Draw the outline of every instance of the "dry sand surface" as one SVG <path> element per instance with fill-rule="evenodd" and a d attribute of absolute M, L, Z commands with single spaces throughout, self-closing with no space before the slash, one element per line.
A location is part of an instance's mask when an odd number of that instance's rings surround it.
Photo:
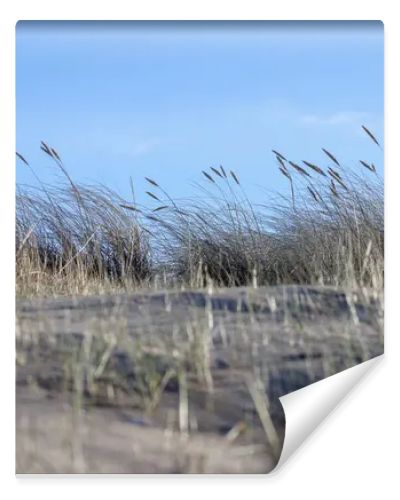
<path fill-rule="evenodd" d="M 255 289 L 247 288 L 193 291 L 144 292 L 126 295 L 65 297 L 41 299 L 17 299 L 16 310 L 17 358 L 16 417 L 17 473 L 264 473 L 270 471 L 277 462 L 284 437 L 284 417 L 278 397 L 383 353 L 383 298 L 367 291 L 346 291 L 325 287 L 280 286 Z"/>

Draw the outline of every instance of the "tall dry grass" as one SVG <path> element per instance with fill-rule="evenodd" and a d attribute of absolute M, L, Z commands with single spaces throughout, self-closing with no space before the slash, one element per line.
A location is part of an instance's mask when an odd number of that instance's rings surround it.
<path fill-rule="evenodd" d="M 17 186 L 16 205 L 16 275 L 17 294 L 24 295 L 63 294 L 86 293 L 130 286 L 144 285 L 151 278 L 152 266 L 148 237 L 145 228 L 141 225 L 136 212 L 121 207 L 122 199 L 114 192 L 103 186 L 85 186 L 74 183 L 70 177 L 57 153 L 46 145 L 41 147 L 52 157 L 63 176 L 57 186 L 44 185 L 33 171 L 38 183 L 36 187 Z M 30 167 L 27 161 L 19 155 L 26 167 Z"/>
<path fill-rule="evenodd" d="M 202 182 L 198 184 L 199 194 L 189 202 L 178 202 L 154 179 L 147 178 L 150 207 L 138 207 L 133 197 L 130 203 L 103 186 L 82 186 L 73 182 L 56 151 L 42 142 L 43 152 L 51 157 L 62 174 L 65 181 L 57 187 L 43 185 L 38 178 L 38 188 L 17 187 L 16 240 L 17 278 L 17 293 L 23 295 L 65 293 L 83 293 L 157 285 L 162 277 L 163 286 L 175 284 L 193 287 L 216 286 L 266 285 L 299 283 L 382 289 L 384 273 L 384 200 L 383 181 L 373 164 L 363 159 L 355 166 L 344 166 L 331 151 L 322 148 L 328 163 L 319 165 L 307 160 L 301 162 L 287 159 L 282 153 L 273 150 L 273 160 L 291 188 L 289 197 L 277 195 L 270 203 L 256 204 L 249 200 L 237 172 L 220 167 L 212 167 L 201 174 Z M 378 140 L 365 126 L 366 146 L 380 147 Z M 18 154 L 25 167 L 31 168 L 25 158 Z"/>
<path fill-rule="evenodd" d="M 159 226 L 158 233 L 166 236 L 156 242 L 162 254 L 168 256 L 172 274 L 191 286 L 204 286 L 209 282 L 222 286 L 287 284 L 294 283 L 358 287 L 383 288 L 384 254 L 384 199 L 383 180 L 377 173 L 374 165 L 363 160 L 352 168 L 341 165 L 334 154 L 322 148 L 328 160 L 326 167 L 305 160 L 300 163 L 287 159 L 283 154 L 273 150 L 277 168 L 290 184 L 290 197 L 277 196 L 266 204 L 257 205 L 248 200 L 237 173 L 220 167 L 201 172 L 206 185 L 199 184 L 201 197 L 180 207 L 172 203 L 154 180 L 148 179 L 154 191 L 150 194 L 157 199 L 162 211 L 150 219 Z M 379 142 L 369 130 L 363 127 L 370 139 L 380 147 Z"/>

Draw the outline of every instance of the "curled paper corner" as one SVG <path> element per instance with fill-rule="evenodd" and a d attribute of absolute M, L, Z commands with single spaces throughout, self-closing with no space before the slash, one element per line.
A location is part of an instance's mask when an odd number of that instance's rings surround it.
<path fill-rule="evenodd" d="M 283 408 L 286 423 L 284 440 L 281 454 L 277 464 L 271 473 L 277 473 L 297 451 L 303 443 L 364 377 L 382 361 L 384 354 L 374 358 L 293 392 L 279 398 Z"/>

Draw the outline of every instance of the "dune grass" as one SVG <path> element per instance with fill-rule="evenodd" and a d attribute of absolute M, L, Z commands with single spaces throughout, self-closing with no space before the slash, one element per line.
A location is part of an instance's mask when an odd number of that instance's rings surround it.
<path fill-rule="evenodd" d="M 124 200 L 115 193 L 103 186 L 88 186 L 78 185 L 72 181 L 57 154 L 47 146 L 46 147 L 57 166 L 62 172 L 64 181 L 57 186 L 44 185 L 32 170 L 39 184 L 35 187 L 17 186 L 16 209 L 16 246 L 17 294 L 28 295 L 87 293 L 115 288 L 142 286 L 152 277 L 152 265 L 147 231 L 140 223 L 135 212 L 121 207 Z M 30 167 L 23 157 L 24 164 Z"/>
<path fill-rule="evenodd" d="M 22 168 L 30 168 L 36 179 L 36 187 L 17 185 L 16 214 L 16 288 L 18 297 L 103 294 L 148 289 L 167 289 L 164 294 L 148 295 L 129 296 L 64 298 L 53 301 L 17 301 L 17 378 L 22 388 L 27 386 L 63 396 L 72 409 L 60 414 L 79 423 L 89 408 L 120 407 L 130 411 L 138 425 L 153 421 L 151 431 L 163 428 L 165 440 L 170 433 L 185 438 L 181 447 L 190 458 L 190 439 L 208 432 L 221 444 L 254 459 L 273 467 L 280 454 L 284 430 L 283 416 L 272 396 L 289 391 L 363 361 L 381 352 L 383 335 L 384 233 L 384 187 L 374 165 L 363 159 L 351 168 L 342 165 L 333 153 L 323 148 L 328 165 L 288 160 L 283 154 L 274 150 L 272 160 L 289 184 L 289 196 L 268 196 L 268 202 L 256 204 L 249 199 L 238 173 L 219 166 L 200 172 L 199 195 L 186 202 L 176 200 L 154 179 L 146 178 L 148 206 L 137 205 L 133 188 L 130 201 L 102 185 L 84 186 L 73 181 L 56 150 L 42 142 L 43 153 L 51 157 L 62 178 L 58 186 L 44 184 L 24 156 L 17 153 Z M 244 286 L 249 310 L 213 308 L 212 299 L 230 301 L 234 296 L 242 304 L 242 290 L 223 291 L 212 288 Z M 254 290 L 260 286 L 279 284 L 326 285 L 348 289 L 338 292 L 326 289 L 321 293 L 301 287 Z M 33 442 L 39 451 L 37 433 L 31 431 L 20 441 L 22 462 L 32 460 L 24 450 Z M 57 434 L 63 431 L 71 447 L 83 448 L 83 438 L 58 424 Z M 207 293 L 191 293 L 193 302 L 185 303 L 179 288 L 208 288 Z M 235 469 L 224 462 L 199 466 L 201 472 Z M 206 442 L 201 464 L 206 464 L 216 449 Z M 73 463 L 73 472 L 92 471 L 89 464 Z M 366 137 L 373 147 L 381 147 L 373 134 L 366 128 Z M 235 471 L 255 471 L 248 463 L 241 463 Z M 221 430 L 218 422 L 222 417 L 230 424 Z M 190 472 L 186 462 L 178 471 Z M 39 454 L 33 462 L 48 459 Z M 193 297 L 200 294 L 200 306 Z M 176 460 L 172 450 L 168 461 Z"/>
<path fill-rule="evenodd" d="M 332 152 L 322 148 L 327 158 L 327 165 L 316 165 L 309 161 L 290 161 L 280 152 L 273 150 L 273 161 L 290 186 L 290 197 L 279 196 L 266 204 L 254 204 L 247 196 L 238 173 L 219 166 L 201 172 L 200 196 L 184 202 L 175 201 L 156 180 L 147 178 L 150 207 L 137 205 L 132 187 L 132 200 L 126 200 L 111 190 L 101 185 L 86 186 L 75 183 L 69 175 L 57 151 L 43 142 L 41 148 L 46 155 L 50 156 L 61 173 L 63 181 L 56 187 L 43 184 L 33 168 L 21 154 L 16 153 L 25 168 L 30 168 L 37 181 L 37 187 L 17 186 L 16 221 L 16 274 L 17 294 L 22 296 L 93 293 L 174 286 L 187 287 L 293 284 L 315 284 L 383 289 L 384 241 L 384 204 L 383 181 L 373 164 L 365 160 L 352 167 L 343 166 Z M 370 130 L 363 126 L 369 146 L 380 147 L 379 142 Z"/>

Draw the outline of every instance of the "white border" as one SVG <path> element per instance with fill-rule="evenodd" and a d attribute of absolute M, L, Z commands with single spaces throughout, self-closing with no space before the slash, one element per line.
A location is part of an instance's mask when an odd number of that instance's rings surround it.
<path fill-rule="evenodd" d="M 395 160 L 395 152 L 398 145 L 398 91 L 400 87 L 398 62 L 399 32 L 394 2 L 353 2 L 338 0 L 334 2 L 311 1 L 245 2 L 208 0 L 201 2 L 177 1 L 113 2 L 73 0 L 61 2 L 47 0 L 5 1 L 0 5 L 0 133 L 1 155 L 0 172 L 2 229 L 0 246 L 2 269 L 2 354 L 0 363 L 2 387 L 1 400 L 1 456 L 0 469 L 3 498 L 55 499 L 69 498 L 79 488 L 82 497 L 87 495 L 96 500 L 137 495 L 164 497 L 171 488 L 174 499 L 210 495 L 214 498 L 257 498 L 261 495 L 273 498 L 394 498 L 399 491 L 397 483 L 399 432 L 398 416 L 399 402 L 391 396 L 398 393 L 399 369 L 399 329 L 396 324 L 396 296 L 398 292 L 398 231 L 399 197 L 396 192 L 399 185 L 400 165 Z M 355 19 L 383 20 L 385 25 L 386 105 L 385 166 L 386 201 L 386 358 L 359 387 L 312 436 L 295 456 L 277 475 L 256 477 L 238 476 L 216 477 L 172 477 L 159 476 L 112 478 L 50 478 L 16 479 L 14 475 L 14 291 L 13 287 L 14 237 L 14 178 L 15 144 L 14 95 L 14 28 L 18 19 L 290 19 Z M 393 494 L 383 493 L 391 487 Z"/>

